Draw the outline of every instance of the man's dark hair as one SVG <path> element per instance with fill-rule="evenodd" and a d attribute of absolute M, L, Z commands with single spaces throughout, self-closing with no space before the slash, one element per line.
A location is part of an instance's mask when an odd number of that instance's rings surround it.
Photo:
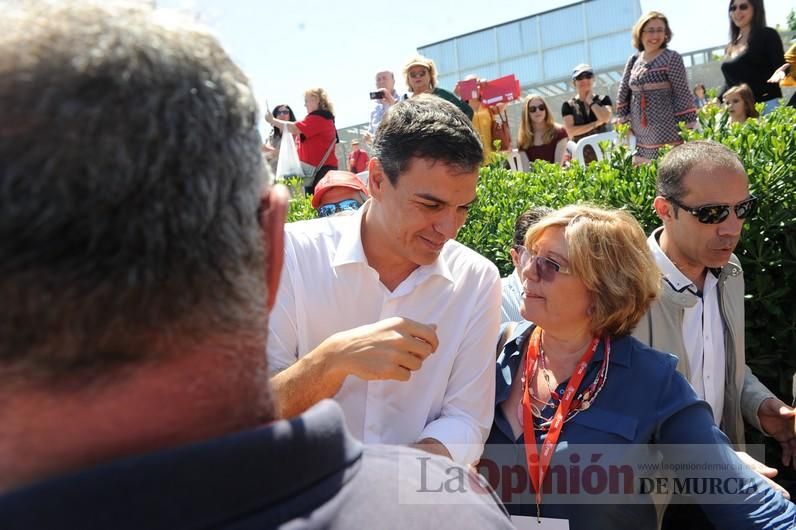
<path fill-rule="evenodd" d="M 177 346 L 198 343 L 209 336 L 235 335 L 266 325 L 264 253 L 257 213 L 265 183 L 255 103 L 246 77 L 228 57 L 214 37 L 192 23 L 169 18 L 141 6 L 47 2 L 28 2 L 4 12 L 0 41 L 0 206 L 0 375 L 42 379 L 82 374 L 91 378 L 129 362 L 151 359 Z"/>
<path fill-rule="evenodd" d="M 513 247 L 524 246 L 525 239 L 528 229 L 546 215 L 553 211 L 551 208 L 543 206 L 536 206 L 525 211 L 517 217 L 514 227 Z"/>
<path fill-rule="evenodd" d="M 387 112 L 376 133 L 373 146 L 373 157 L 378 159 L 392 185 L 396 184 L 400 174 L 406 171 L 413 157 L 444 163 L 459 169 L 463 172 L 475 171 L 483 161 L 483 148 L 480 139 L 469 118 L 453 104 L 433 95 L 420 95 L 396 104 Z"/>
<path fill-rule="evenodd" d="M 656 191 L 659 196 L 678 200 L 688 193 L 683 184 L 683 178 L 696 167 L 711 169 L 730 169 L 745 172 L 742 162 L 736 153 L 719 143 L 708 140 L 700 140 L 687 142 L 675 147 L 664 156 L 657 165 Z"/>

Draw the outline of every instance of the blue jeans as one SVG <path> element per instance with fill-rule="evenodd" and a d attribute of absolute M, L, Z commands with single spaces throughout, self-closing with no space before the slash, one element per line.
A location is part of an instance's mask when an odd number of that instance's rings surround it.
<path fill-rule="evenodd" d="M 764 102 L 764 107 L 761 115 L 765 115 L 771 112 L 778 106 L 779 106 L 779 99 L 775 98 L 771 99 Z"/>

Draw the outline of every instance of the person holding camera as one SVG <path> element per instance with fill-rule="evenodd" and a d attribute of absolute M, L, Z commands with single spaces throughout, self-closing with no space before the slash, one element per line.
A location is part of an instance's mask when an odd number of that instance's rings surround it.
<path fill-rule="evenodd" d="M 395 83 L 394 75 L 392 71 L 381 71 L 376 74 L 376 91 L 370 92 L 370 99 L 375 101 L 375 105 L 370 115 L 370 120 L 366 140 L 369 142 L 374 135 L 386 111 L 401 98 L 394 87 Z"/>

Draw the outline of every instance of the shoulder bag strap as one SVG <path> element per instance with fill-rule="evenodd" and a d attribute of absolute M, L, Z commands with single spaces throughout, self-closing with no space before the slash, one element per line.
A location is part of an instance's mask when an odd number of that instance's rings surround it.
<path fill-rule="evenodd" d="M 334 138 L 329 146 L 326 151 L 323 157 L 319 163 L 315 168 L 313 172 L 313 179 L 317 173 L 323 166 L 330 154 L 336 143 L 336 138 Z"/>

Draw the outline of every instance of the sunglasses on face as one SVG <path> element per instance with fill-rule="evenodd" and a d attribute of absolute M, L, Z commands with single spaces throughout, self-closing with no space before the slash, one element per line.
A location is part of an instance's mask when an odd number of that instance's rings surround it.
<path fill-rule="evenodd" d="M 518 246 L 514 248 L 520 255 L 520 267 L 523 271 L 530 265 L 535 264 L 537 277 L 546 282 L 552 282 L 555 278 L 557 273 L 566 274 L 571 274 L 571 270 L 563 266 L 557 262 L 549 258 L 541 256 L 535 255 L 525 247 Z"/>
<path fill-rule="evenodd" d="M 275 114 L 278 115 L 289 115 L 290 113 L 290 111 L 286 109 L 278 109 Z"/>
<path fill-rule="evenodd" d="M 538 111 L 544 111 L 545 109 L 545 104 L 541 104 L 537 106 L 533 105 L 528 105 L 527 109 L 529 113 L 532 113 Z"/>
<path fill-rule="evenodd" d="M 731 12 L 735 12 L 736 10 L 745 11 L 749 9 L 750 5 L 745 3 L 743 4 L 730 5 L 729 10 Z"/>
<path fill-rule="evenodd" d="M 575 80 L 593 79 L 593 74 L 588 72 L 584 72 L 586 73 L 579 74 L 579 75 L 575 77 Z"/>
<path fill-rule="evenodd" d="M 643 30 L 642 33 L 647 34 L 661 33 L 662 34 L 666 32 L 666 28 L 649 28 Z"/>
<path fill-rule="evenodd" d="M 731 207 L 739 219 L 745 219 L 751 216 L 754 212 L 758 199 L 753 196 L 749 198 L 734 205 L 721 204 L 705 205 L 693 208 L 689 207 L 670 197 L 666 198 L 674 205 L 695 216 L 700 223 L 707 224 L 717 224 L 721 223 L 728 218 Z"/>
<path fill-rule="evenodd" d="M 360 208 L 361 204 L 360 202 L 354 199 L 346 199 L 338 202 L 326 204 L 318 208 L 318 217 L 320 218 L 330 216 L 346 210 L 356 210 Z"/>
<path fill-rule="evenodd" d="M 427 75 L 427 71 L 425 69 L 421 71 L 415 71 L 409 72 L 409 77 L 414 79 L 415 78 L 421 78 L 426 76 Z"/>

